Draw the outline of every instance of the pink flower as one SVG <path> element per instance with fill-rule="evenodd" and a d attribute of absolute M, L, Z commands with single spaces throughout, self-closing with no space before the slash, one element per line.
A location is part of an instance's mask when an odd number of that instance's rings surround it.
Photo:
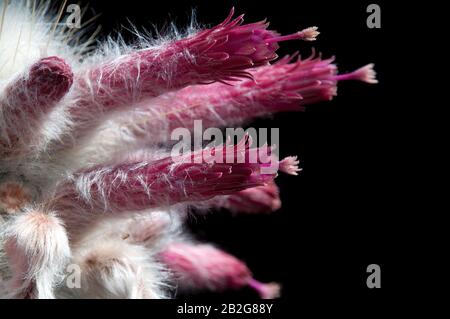
<path fill-rule="evenodd" d="M 277 58 L 276 51 L 279 47 L 278 42 L 299 39 L 309 41 L 315 40 L 315 37 L 319 34 L 316 27 L 312 27 L 287 36 L 280 36 L 276 31 L 266 30 L 269 24 L 264 21 L 248 24 L 242 24 L 244 15 L 241 15 L 233 20 L 234 7 L 224 22 L 211 29 L 205 30 L 185 40 L 175 43 L 175 45 L 185 48 L 201 59 L 197 61 L 200 68 L 208 68 L 214 66 L 219 70 L 230 72 L 226 78 L 219 80 L 234 80 L 250 74 L 242 72 L 242 68 L 255 67 L 267 64 L 271 61 Z"/>
<path fill-rule="evenodd" d="M 334 60 L 313 56 L 305 59 L 293 55 L 274 62 L 280 42 L 294 39 L 312 41 L 319 35 L 315 26 L 287 36 L 268 29 L 266 21 L 244 24 L 242 15 L 233 19 L 234 10 L 217 26 L 181 37 L 176 34 L 171 40 L 159 39 L 152 44 L 139 34 L 140 45 L 130 46 L 112 40 L 91 55 L 83 55 L 93 38 L 78 46 L 78 41 L 70 38 L 76 30 L 59 29 L 59 17 L 47 21 L 47 6 L 35 6 L 34 1 L 3 1 L 0 17 L 1 62 L 0 123 L 0 217 L 0 271 L 9 275 L 0 282 L 0 297 L 51 298 L 61 294 L 79 297 L 168 298 L 165 265 L 170 269 L 181 288 L 217 290 L 252 288 L 264 299 L 279 296 L 280 286 L 274 283 L 265 284 L 255 280 L 245 263 L 213 246 L 179 242 L 184 237 L 182 224 L 189 207 L 204 204 L 245 212 L 270 212 L 281 207 L 280 197 L 274 181 L 278 171 L 293 175 L 300 171 L 298 158 L 292 156 L 279 160 L 268 145 L 252 149 L 249 135 L 236 145 L 229 144 L 169 156 L 168 149 L 173 145 L 166 143 L 174 128 L 181 126 L 192 130 L 195 119 L 202 119 L 204 127 L 235 127 L 258 117 L 285 111 L 298 111 L 315 102 L 329 100 L 336 95 L 338 81 L 349 80 L 377 83 L 372 63 L 347 74 L 338 74 Z M 60 283 L 68 264 L 81 266 L 81 289 L 71 289 Z M 48 51 L 56 56 L 41 58 Z"/>
<path fill-rule="evenodd" d="M 243 262 L 221 250 L 209 245 L 196 245 L 184 243 L 176 243 L 170 245 L 160 254 L 160 258 L 169 268 L 174 274 L 177 279 L 179 287 L 184 290 L 199 289 L 217 291 L 223 291 L 229 289 L 239 289 L 247 286 L 255 290 L 263 299 L 271 299 L 279 296 L 280 286 L 274 283 L 266 284 L 261 283 L 252 278 L 251 272 Z"/>
<path fill-rule="evenodd" d="M 286 36 L 281 36 L 275 31 L 267 30 L 268 24 L 264 21 L 248 24 L 243 24 L 243 14 L 232 20 L 234 9 L 232 9 L 228 17 L 221 23 L 213 28 L 204 30 L 183 39 L 176 40 L 157 47 L 145 48 L 89 68 L 77 74 L 77 93 L 79 100 L 76 107 L 71 108 L 72 116 L 76 119 L 75 124 L 80 127 L 74 131 L 81 136 L 85 134 L 86 127 L 96 126 L 98 119 L 92 112 L 96 112 L 102 117 L 113 111 L 153 98 L 165 93 L 180 89 L 189 85 L 236 81 L 253 77 L 248 69 L 264 65 L 277 58 L 275 51 L 279 48 L 278 42 L 296 39 L 313 40 L 318 33 L 314 27 Z"/>
<path fill-rule="evenodd" d="M 241 81 L 231 86 L 221 83 L 215 83 L 207 85 L 194 85 L 175 92 L 162 95 L 149 103 L 138 106 L 139 115 L 131 125 L 140 127 L 142 132 L 147 132 L 154 139 L 158 139 L 162 132 L 166 136 L 164 129 L 172 130 L 178 127 L 186 127 L 192 130 L 195 119 L 202 119 L 202 124 L 206 127 L 225 127 L 240 125 L 258 117 L 264 117 L 277 112 L 296 111 L 301 111 L 307 106 L 318 102 L 331 100 L 337 93 L 337 87 L 338 81 L 347 80 L 355 80 L 370 83 L 376 83 L 373 63 L 348 74 L 337 75 L 337 68 L 333 63 L 333 58 L 323 60 L 319 57 L 314 57 L 314 53 L 306 59 L 294 56 L 284 58 L 273 64 L 264 66 L 249 70 L 253 79 Z"/>

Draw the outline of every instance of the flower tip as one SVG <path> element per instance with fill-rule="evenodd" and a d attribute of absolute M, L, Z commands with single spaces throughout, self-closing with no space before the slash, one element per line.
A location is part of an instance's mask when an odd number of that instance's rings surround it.
<path fill-rule="evenodd" d="M 360 81 L 371 84 L 375 84 L 379 82 L 376 78 L 376 73 L 374 69 L 374 64 L 370 63 L 352 72 L 344 74 L 340 74 L 334 77 L 334 79 L 339 81 L 344 80 L 355 80 Z"/>
<path fill-rule="evenodd" d="M 316 30 L 318 30 L 318 27 L 314 26 L 305 29 L 299 32 L 299 35 L 301 35 L 301 39 L 305 41 L 315 41 L 320 32 Z"/>
<path fill-rule="evenodd" d="M 228 15 L 227 19 L 230 19 L 230 21 L 233 16 L 234 16 L 235 12 L 235 8 L 236 7 L 232 6 Z"/>
<path fill-rule="evenodd" d="M 282 205 L 282 203 L 280 199 L 278 198 L 274 199 L 273 199 L 270 206 L 271 211 L 276 211 L 280 209 Z"/>

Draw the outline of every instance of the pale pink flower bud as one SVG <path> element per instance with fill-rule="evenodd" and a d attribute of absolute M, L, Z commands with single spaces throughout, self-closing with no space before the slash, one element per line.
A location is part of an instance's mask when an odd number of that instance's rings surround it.
<path fill-rule="evenodd" d="M 195 84 L 208 84 L 216 81 L 225 82 L 240 80 L 244 78 L 253 78 L 248 69 L 267 64 L 278 57 L 275 52 L 279 47 L 278 42 L 295 39 L 312 40 L 317 35 L 316 28 L 311 28 L 286 36 L 281 36 L 275 31 L 267 30 L 268 24 L 264 21 L 248 24 L 243 24 L 243 15 L 233 19 L 234 9 L 232 9 L 228 17 L 221 23 L 213 28 L 204 30 L 180 40 L 173 41 L 161 46 L 146 48 L 121 56 L 113 60 L 94 67 L 77 76 L 79 95 L 79 100 L 76 106 L 71 109 L 74 120 L 81 128 L 75 130 L 77 134 L 85 134 L 81 127 L 95 125 L 97 118 L 92 112 L 97 112 L 102 116 L 121 107 L 125 107 L 162 94 L 171 91 Z"/>

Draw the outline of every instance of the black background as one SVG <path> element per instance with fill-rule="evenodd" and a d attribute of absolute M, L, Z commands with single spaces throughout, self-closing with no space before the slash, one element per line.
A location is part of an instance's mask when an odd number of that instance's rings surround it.
<path fill-rule="evenodd" d="M 277 179 L 283 204 L 282 210 L 269 215 L 233 215 L 224 211 L 191 218 L 190 227 L 199 239 L 213 242 L 246 262 L 260 281 L 279 281 L 283 286 L 281 305 L 301 313 L 303 309 L 310 308 L 318 312 L 365 305 L 368 312 L 374 311 L 385 300 L 393 300 L 406 291 L 408 264 L 403 258 L 412 243 L 402 233 L 406 225 L 406 201 L 415 201 L 405 197 L 405 163 L 400 157 L 407 143 L 402 125 L 407 121 L 408 108 L 402 101 L 402 97 L 412 92 L 401 84 L 406 74 L 402 72 L 407 58 L 401 49 L 406 39 L 400 28 L 402 12 L 386 1 L 289 1 L 285 0 L 259 1 L 146 1 L 130 0 L 117 2 L 93 1 L 81 1 L 103 15 L 96 21 L 104 27 L 100 37 L 122 30 L 126 39 L 131 40 L 132 36 L 119 26 L 130 21 L 136 26 L 151 29 L 152 23 L 162 28 L 169 20 L 182 27 L 188 25 L 191 9 L 196 9 L 198 22 L 210 25 L 222 22 L 233 5 L 237 14 L 246 13 L 245 22 L 253 22 L 267 18 L 271 23 L 270 27 L 286 35 L 310 26 L 318 26 L 321 33 L 317 41 L 310 43 L 297 41 L 283 42 L 278 52 L 280 56 L 299 50 L 303 56 L 308 56 L 313 46 L 326 57 L 335 56 L 340 72 L 351 71 L 368 63 L 375 63 L 379 85 L 354 82 L 339 83 L 338 95 L 333 101 L 309 106 L 305 112 L 278 114 L 273 117 L 251 123 L 253 127 L 280 127 L 280 156 L 299 155 L 303 171 L 298 177 L 281 175 Z M 197 296 L 180 296 L 198 301 L 207 300 L 222 301 L 227 299 L 244 300 L 257 297 L 250 290 L 222 294 L 201 294 Z M 366 267 L 373 263 L 381 265 L 381 289 L 368 289 L 366 285 Z M 381 6 L 381 29 L 369 29 L 366 25 L 367 7 L 372 2 Z"/>

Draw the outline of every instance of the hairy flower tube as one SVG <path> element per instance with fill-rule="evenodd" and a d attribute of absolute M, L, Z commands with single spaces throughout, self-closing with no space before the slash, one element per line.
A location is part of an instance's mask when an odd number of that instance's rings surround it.
<path fill-rule="evenodd" d="M 270 29 L 266 21 L 245 24 L 242 14 L 234 19 L 234 8 L 223 22 L 211 28 L 191 28 L 185 33 L 152 39 L 138 34 L 139 44 L 127 45 L 121 40 L 108 40 L 93 47 L 92 37 L 86 42 L 80 41 L 81 35 L 60 25 L 59 15 L 46 5 L 30 1 L 0 1 L 0 298 L 176 298 L 177 287 L 192 292 L 199 290 L 221 291 L 251 287 L 263 298 L 279 297 L 280 285 L 262 283 L 254 279 L 245 263 L 214 246 L 196 242 L 184 227 L 188 213 L 221 208 L 237 213 L 272 213 L 281 207 L 280 191 L 275 182 L 278 171 L 295 176 L 300 170 L 296 156 L 278 159 L 269 145 L 254 147 L 248 135 L 236 144 L 225 142 L 218 146 L 201 148 L 173 155 L 170 140 L 172 130 L 182 127 L 192 131 L 194 121 L 201 120 L 205 128 L 222 128 L 239 125 L 277 112 L 298 111 L 315 102 L 330 100 L 335 95 L 339 81 L 354 80 L 376 84 L 372 63 L 348 74 L 339 74 L 332 60 L 313 56 L 303 59 L 295 55 L 277 60 L 277 50 L 284 40 L 314 41 L 319 33 L 315 26 L 284 36 Z M 67 272 L 69 268 L 79 275 L 74 279 Z"/>

